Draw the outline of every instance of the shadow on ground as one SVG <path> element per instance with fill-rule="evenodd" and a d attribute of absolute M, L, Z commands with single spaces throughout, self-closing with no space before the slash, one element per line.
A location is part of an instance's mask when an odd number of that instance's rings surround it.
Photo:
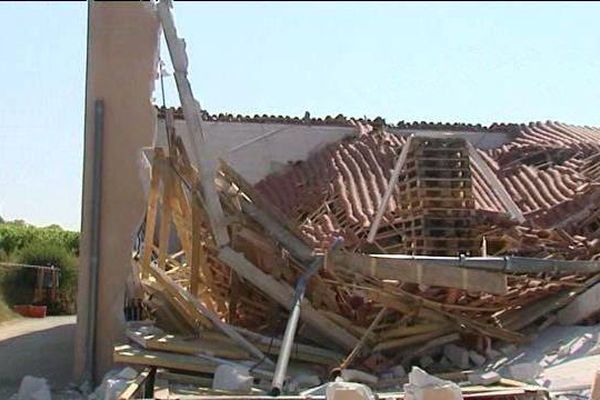
<path fill-rule="evenodd" d="M 63 389 L 71 382 L 73 367 L 73 348 L 75 328 L 75 324 L 71 323 L 29 333 L 5 339 L 0 341 L 0 399 L 7 399 L 16 392 L 23 377 L 27 375 L 46 378 L 49 384 L 53 390 Z"/>

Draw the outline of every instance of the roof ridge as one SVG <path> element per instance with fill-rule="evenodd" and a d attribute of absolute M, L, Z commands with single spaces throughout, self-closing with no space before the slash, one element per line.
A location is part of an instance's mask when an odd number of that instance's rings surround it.
<path fill-rule="evenodd" d="M 323 117 L 312 117 L 308 110 L 303 117 L 285 115 L 247 115 L 227 113 L 210 114 L 207 110 L 202 110 L 201 117 L 205 121 L 260 123 L 280 123 L 304 125 L 337 126 L 351 127 L 358 123 L 391 129 L 423 129 L 445 131 L 494 132 L 517 133 L 524 127 L 538 125 L 546 125 L 550 123 L 559 123 L 564 125 L 577 127 L 578 125 L 567 124 L 556 121 L 533 121 L 526 123 L 493 123 L 489 125 L 456 122 L 450 123 L 419 121 L 409 122 L 402 120 L 394 124 L 387 123 L 385 119 L 379 116 L 372 119 L 364 117 L 360 118 L 350 117 L 340 114 L 334 117 L 330 115 Z M 175 119 L 183 119 L 183 111 L 181 107 L 176 108 L 172 107 L 155 106 L 160 117 L 164 117 L 166 109 L 173 109 Z"/>

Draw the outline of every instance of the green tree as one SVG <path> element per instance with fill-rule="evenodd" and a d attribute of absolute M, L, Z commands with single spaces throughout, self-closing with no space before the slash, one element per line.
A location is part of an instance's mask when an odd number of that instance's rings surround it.
<path fill-rule="evenodd" d="M 0 261 L 12 261 L 25 264 L 46 266 L 53 265 L 60 269 L 58 300 L 48 305 L 50 314 L 74 313 L 75 309 L 76 288 L 77 280 L 77 259 L 79 252 L 79 233 L 65 230 L 58 225 L 54 224 L 43 228 L 33 226 L 20 221 L 0 223 Z M 20 303 L 30 304 L 32 298 L 36 280 L 36 269 L 11 269 L 9 270 L 0 270 L 0 284 L 1 292 L 8 303 L 12 305 Z"/>

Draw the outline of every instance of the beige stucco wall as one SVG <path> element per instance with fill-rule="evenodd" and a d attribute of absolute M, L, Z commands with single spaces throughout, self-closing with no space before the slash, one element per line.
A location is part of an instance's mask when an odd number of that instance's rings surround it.
<path fill-rule="evenodd" d="M 214 122 L 210 121 L 202 124 L 206 145 L 210 147 L 210 153 L 227 161 L 251 183 L 255 183 L 271 173 L 276 172 L 290 162 L 306 160 L 310 154 L 327 145 L 338 141 L 344 137 L 357 134 L 357 130 L 352 127 L 320 126 L 266 123 Z M 185 145 L 189 148 L 189 142 L 185 120 L 175 120 L 176 133 L 181 136 Z M 158 144 L 163 144 L 167 141 L 164 132 L 164 121 L 159 119 L 157 132 L 159 133 Z M 190 159 L 194 162 L 191 150 Z"/>
<path fill-rule="evenodd" d="M 226 160 L 251 183 L 256 183 L 269 174 L 277 172 L 290 162 L 306 160 L 310 154 L 317 151 L 330 143 L 334 143 L 345 137 L 358 134 L 358 129 L 351 127 L 316 125 L 300 125 L 296 124 L 207 121 L 202 124 L 206 145 L 210 147 L 210 153 Z M 483 132 L 453 131 L 449 132 L 403 129 L 387 129 L 401 136 L 409 136 L 409 134 L 460 137 L 470 141 L 477 147 L 483 149 L 496 148 L 512 140 L 509 134 L 493 132 Z M 181 136 L 186 146 L 190 146 L 185 120 L 175 120 L 176 133 Z M 157 124 L 157 145 L 165 145 L 164 120 L 159 120 Z"/>
<path fill-rule="evenodd" d="M 145 201 L 139 175 L 140 149 L 151 144 L 155 128 L 155 111 L 151 103 L 158 42 L 158 22 L 148 2 L 98 2 L 90 1 L 88 19 L 88 51 L 86 85 L 85 135 L 81 249 L 78 306 L 78 322 L 75 347 L 75 377 L 79 382 L 84 376 L 86 361 L 86 337 L 90 337 L 88 330 L 89 314 L 90 246 L 92 199 L 92 181 L 94 118 L 94 101 L 102 98 L 105 106 L 102 169 L 102 182 L 100 212 L 100 249 L 96 327 L 95 376 L 97 382 L 111 365 L 113 343 L 122 338 L 124 287 L 130 268 L 130 258 L 133 232 L 143 216 Z"/>

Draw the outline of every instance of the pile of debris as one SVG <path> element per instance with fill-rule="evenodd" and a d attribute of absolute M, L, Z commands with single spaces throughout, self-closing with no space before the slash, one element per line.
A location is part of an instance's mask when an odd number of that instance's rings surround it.
<path fill-rule="evenodd" d="M 496 350 L 507 343 L 523 343 L 529 339 L 524 329 L 540 320 L 547 325 L 554 321 L 553 313 L 600 280 L 595 263 L 519 257 L 485 257 L 370 254 L 356 244 L 356 236 L 346 236 L 339 230 L 329 246 L 316 247 L 298 225 L 224 162 L 219 165 L 215 186 L 227 229 L 228 244 L 219 246 L 210 219 L 210 213 L 199 172 L 191 165 L 185 148 L 169 124 L 169 148 L 154 148 L 147 218 L 132 261 L 155 325 L 132 324 L 127 332 L 132 344 L 115 347 L 114 360 L 120 362 L 199 373 L 195 378 L 209 388 L 219 365 L 232 365 L 252 377 L 255 390 L 272 390 L 274 359 L 282 353 L 286 337 L 281 338 L 298 298 L 297 287 L 302 287 L 299 328 L 287 353 L 292 362 L 278 389 L 289 392 L 316 385 L 337 375 L 366 383 L 375 390 L 401 388 L 409 366 L 418 365 L 438 374 L 478 368 L 502 355 Z M 539 251 L 559 254 L 561 245 L 575 253 L 581 247 L 571 243 L 587 243 L 562 231 L 533 228 L 508 221 L 510 228 L 486 227 L 466 201 L 460 226 L 470 225 L 468 232 L 476 238 L 484 230 L 489 249 L 498 241 L 506 248 L 498 253 L 531 254 L 534 245 Z M 423 225 L 443 217 L 424 213 Z M 424 206 L 409 207 L 411 222 Z M 436 251 L 455 252 L 438 244 Z M 433 233 L 434 237 L 444 241 L 446 236 Z M 177 240 L 169 232 L 174 226 Z M 406 203 L 396 200 L 399 208 Z M 457 377 L 466 378 L 462 371 Z"/>
<path fill-rule="evenodd" d="M 135 289 L 128 296 L 142 299 L 152 323 L 131 323 L 126 334 L 132 343 L 115 346 L 114 361 L 160 368 L 158 381 L 178 380 L 206 387 L 206 393 L 237 392 L 295 393 L 338 378 L 368 384 L 373 390 L 400 390 L 407 381 L 406 371 L 416 364 L 450 380 L 467 381 L 468 372 L 500 357 L 503 346 L 528 342 L 532 334 L 561 319 L 556 313 L 600 282 L 600 264 L 594 261 L 600 253 L 600 208 L 588 202 L 600 198 L 597 162 L 599 131 L 585 131 L 576 135 L 558 125 L 546 138 L 533 126 L 510 130 L 514 141 L 497 149 L 480 150 L 463 136 L 427 131 L 396 132 L 382 124 L 354 121 L 358 134 L 326 147 L 306 160 L 253 186 L 223 160 L 214 160 L 204 144 L 199 113 L 186 76 L 187 63 L 168 6 L 161 2 L 157 8 L 172 58 L 191 145 L 188 149 L 175 131 L 173 110 L 163 110 L 168 145 L 147 151 L 152 170 L 145 223 L 141 226 L 132 259 Z M 493 398 L 530 393 L 516 382 L 503 380 L 509 390 L 493 387 Z M 594 308 L 576 308 L 570 320 L 577 322 L 594 316 Z M 500 378 L 473 374 L 471 384 L 497 384 Z M 470 392 L 490 391 L 479 386 Z"/>

